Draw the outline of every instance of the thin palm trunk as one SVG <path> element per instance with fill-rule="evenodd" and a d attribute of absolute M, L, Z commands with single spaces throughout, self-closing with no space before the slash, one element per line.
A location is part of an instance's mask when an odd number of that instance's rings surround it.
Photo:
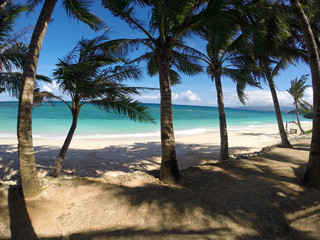
<path fill-rule="evenodd" d="M 49 174 L 49 176 L 56 177 L 58 177 L 60 174 L 63 162 L 64 162 L 65 158 L 71 142 L 75 131 L 77 126 L 77 121 L 79 114 L 80 110 L 72 110 L 73 119 L 72 124 L 69 131 L 67 136 L 61 149 L 57 159 L 53 168 Z"/>
<path fill-rule="evenodd" d="M 18 139 L 19 166 L 21 185 L 23 193 L 26 198 L 35 196 L 41 192 L 40 185 L 36 170 L 32 136 L 32 117 L 33 95 L 34 83 L 39 56 L 46 31 L 48 25 L 57 0 L 46 0 L 44 4 L 32 36 L 29 47 L 29 50 L 26 56 L 23 72 L 22 80 L 23 84 L 20 97 L 18 115 L 18 127 L 17 131 Z"/>
<path fill-rule="evenodd" d="M 227 127 L 225 111 L 223 93 L 221 83 L 221 76 L 216 74 L 215 78 L 215 82 L 217 93 L 217 98 L 219 113 L 220 134 L 220 160 L 226 160 L 229 158 L 228 145 L 228 138 Z"/>
<path fill-rule="evenodd" d="M 169 74 L 170 68 L 170 63 L 164 60 L 160 63 L 159 76 L 160 85 L 161 101 L 161 133 L 162 153 L 162 157 L 160 171 L 160 178 L 163 182 L 170 183 L 175 183 L 179 181 L 179 172 L 178 165 L 176 157 L 176 149 L 174 133 L 173 126 L 173 114 L 172 105 L 171 86 Z"/>
<path fill-rule="evenodd" d="M 313 94 L 313 129 L 312 136 L 309 159 L 306 171 L 303 179 L 306 185 L 315 188 L 320 189 L 320 128 L 320 63 L 319 50 L 316 44 L 314 36 L 308 19 L 306 15 L 302 9 L 298 0 L 290 0 L 291 4 L 294 8 L 299 21 L 300 27 L 303 34 L 304 40 L 306 44 L 309 58 L 309 62 L 312 76 Z"/>
<path fill-rule="evenodd" d="M 287 137 L 283 123 L 281 112 L 280 108 L 279 103 L 274 85 L 274 83 L 271 77 L 267 75 L 267 79 L 268 83 L 271 93 L 274 105 L 276 115 L 278 126 L 279 131 L 281 139 L 281 142 L 283 147 L 292 148 L 292 146 L 289 141 Z"/>
<path fill-rule="evenodd" d="M 296 111 L 297 123 L 301 133 L 304 134 L 305 134 L 305 132 L 302 128 L 300 121 L 299 114 L 299 110 L 297 101 L 295 101 Z"/>

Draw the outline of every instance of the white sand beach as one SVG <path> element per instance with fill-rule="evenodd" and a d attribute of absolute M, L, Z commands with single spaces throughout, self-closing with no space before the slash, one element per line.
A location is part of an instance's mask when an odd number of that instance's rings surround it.
<path fill-rule="evenodd" d="M 46 239 L 50 240 L 125 239 L 182 239 L 286 239 L 319 239 L 320 229 L 320 192 L 303 186 L 301 181 L 308 159 L 311 135 L 289 134 L 293 149 L 274 147 L 260 153 L 245 155 L 223 162 L 217 162 L 219 151 L 219 137 L 218 133 L 185 136 L 177 136 L 177 152 L 180 168 L 181 177 L 179 185 L 167 185 L 162 183 L 150 172 L 145 171 L 159 168 L 160 154 L 160 142 L 156 139 L 138 140 L 122 140 L 86 139 L 74 140 L 65 163 L 61 178 L 54 179 L 50 177 L 40 178 L 43 185 L 41 194 L 32 199 L 24 200 L 16 187 L 0 183 L 0 239 Z M 230 152 L 236 154 L 252 152 L 279 142 L 277 126 L 229 132 Z M 40 175 L 44 175 L 54 162 L 63 141 L 40 139 L 35 139 L 36 159 Z M 12 176 L 12 185 L 17 171 L 17 160 L 16 139 L 1 139 L 1 175 Z M 211 162 L 212 164 L 197 165 Z M 199 166 L 186 168 L 193 165 Z"/>
<path fill-rule="evenodd" d="M 70 146 L 67 156 L 62 169 L 61 176 L 98 177 L 116 176 L 120 174 L 140 171 L 144 172 L 159 169 L 161 151 L 160 136 L 158 137 L 137 138 L 89 139 L 73 139 Z M 176 135 L 177 157 L 180 170 L 186 169 L 191 166 L 217 162 L 219 158 L 220 144 L 219 132 L 207 132 L 200 134 L 194 134 Z M 232 157 L 240 154 L 253 153 L 259 151 L 263 148 L 276 145 L 280 143 L 277 124 L 255 128 L 251 128 L 239 130 L 233 129 L 229 130 L 228 134 L 229 142 L 229 150 Z M 65 139 L 54 139 L 34 138 L 34 145 L 36 157 L 36 162 L 40 176 L 45 176 L 53 165 L 57 157 L 64 140 Z M 0 180 L 15 180 L 18 172 L 17 138 L 0 138 Z M 289 139 L 295 138 L 299 138 L 299 130 L 297 134 L 288 134 Z M 306 130 L 311 129 L 311 123 L 305 123 L 302 127 Z"/>

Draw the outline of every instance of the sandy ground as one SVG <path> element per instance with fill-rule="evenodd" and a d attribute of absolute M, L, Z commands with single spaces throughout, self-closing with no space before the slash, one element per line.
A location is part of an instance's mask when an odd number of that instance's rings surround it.
<path fill-rule="evenodd" d="M 229 136 L 231 152 L 242 156 L 223 162 L 217 162 L 219 151 L 219 139 L 217 133 L 194 136 L 177 136 L 177 152 L 181 174 L 181 185 L 169 186 L 161 183 L 157 177 L 159 165 L 160 147 L 159 140 L 154 139 L 129 141 L 118 139 L 109 142 L 105 140 L 74 140 L 63 170 L 63 177 L 56 179 L 42 177 L 43 192 L 35 198 L 24 201 L 15 185 L 7 185 L 14 184 L 17 168 L 17 153 L 14 139 L 7 139 L 1 143 L 1 167 L 2 185 L 0 182 L 0 239 L 162 239 L 320 239 L 320 192 L 302 186 L 300 181 L 307 162 L 311 136 L 290 135 L 291 141 L 294 145 L 294 149 L 288 149 L 275 147 L 260 154 L 248 154 L 279 142 L 275 126 L 258 129 L 230 132 Z M 44 175 L 53 164 L 59 150 L 59 140 L 35 139 L 35 150 L 40 176 Z"/>
<path fill-rule="evenodd" d="M 125 173 L 132 173 L 138 171 L 144 172 L 159 169 L 161 158 L 161 148 L 160 137 L 142 138 L 88 139 L 73 139 L 66 157 L 61 174 L 66 177 L 102 177 L 115 176 Z M 177 157 L 180 171 L 192 166 L 208 163 L 214 163 L 218 161 L 220 148 L 220 138 L 218 132 L 209 132 L 201 134 L 176 135 Z M 280 140 L 277 125 L 272 125 L 267 127 L 239 130 L 233 130 L 228 132 L 229 142 L 229 152 L 231 156 L 235 155 L 260 151 L 265 147 L 279 144 Z M 18 170 L 17 153 L 17 142 L 16 138 L 0 138 L 0 181 L 10 181 L 14 184 L 17 177 Z M 34 142 L 36 158 L 36 162 L 40 176 L 45 176 L 54 164 L 64 140 L 65 139 L 51 139 L 35 138 Z M 299 136 L 299 131 L 298 134 L 289 134 L 288 137 L 293 139 Z M 304 129 L 311 129 L 311 124 L 307 123 L 303 125 Z"/>

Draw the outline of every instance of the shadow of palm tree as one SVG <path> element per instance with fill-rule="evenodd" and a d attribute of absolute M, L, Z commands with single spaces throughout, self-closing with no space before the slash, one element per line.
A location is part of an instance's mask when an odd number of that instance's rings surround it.
<path fill-rule="evenodd" d="M 131 173 L 137 171 L 145 172 L 158 169 L 160 168 L 161 152 L 161 146 L 159 142 L 150 142 L 146 143 L 136 143 L 132 145 L 116 145 L 100 149 L 86 150 L 70 148 L 65 161 L 63 165 L 61 174 L 67 176 L 90 177 L 103 177 L 106 173 L 116 171 L 126 173 Z M 186 144 L 177 143 L 177 156 L 180 169 L 185 169 L 192 166 L 213 162 L 218 162 L 220 147 L 216 145 Z M 0 163 L 7 167 L 0 169 L 0 180 L 5 178 L 8 180 L 16 180 L 18 172 L 17 152 L 16 147 L 9 145 L 2 145 L 0 148 L 4 153 L 0 158 Z M 37 168 L 42 177 L 51 169 L 55 162 L 60 149 L 59 147 L 45 146 L 39 146 L 34 148 L 36 160 Z M 241 147 L 229 148 L 231 154 L 235 151 L 249 151 L 249 148 Z"/>
<path fill-rule="evenodd" d="M 33 240 L 39 239 L 38 238 L 33 228 L 27 211 L 26 204 L 24 198 L 22 194 L 21 188 L 11 186 L 8 191 L 8 204 L 10 220 L 11 239 L 14 240 L 20 240 L 24 239 Z"/>
<path fill-rule="evenodd" d="M 227 239 L 300 239 L 319 239 L 320 230 L 320 191 L 304 188 L 299 181 L 306 164 L 306 158 L 298 158 L 296 153 L 297 149 L 284 149 L 278 148 L 277 152 L 271 151 L 262 154 L 257 157 L 249 157 L 197 166 L 181 171 L 181 186 L 170 186 L 148 181 L 141 185 L 111 184 L 99 183 L 88 180 L 88 184 L 98 185 L 104 191 L 109 193 L 108 197 L 99 196 L 100 206 L 105 206 L 106 211 L 112 211 L 107 207 L 120 200 L 123 208 L 128 208 L 126 217 L 130 223 L 130 217 L 140 217 L 146 223 L 142 229 L 140 225 L 132 225 L 127 227 L 115 226 L 93 231 L 73 232 L 68 235 L 69 239 Z M 191 155 L 192 147 L 200 148 L 203 155 L 199 158 L 212 159 L 212 147 L 197 145 L 180 145 L 180 157 Z M 149 147 L 158 147 L 158 143 L 151 143 L 155 145 L 139 143 L 130 148 L 122 147 L 120 158 L 128 158 L 144 151 Z M 133 169 L 139 169 L 140 165 L 134 165 L 134 161 L 130 161 L 134 168 L 124 165 L 125 171 L 129 172 Z M 152 152 L 144 160 L 154 163 L 153 156 L 159 154 Z M 118 151 L 120 147 L 111 147 L 103 151 L 107 155 L 106 151 Z M 88 151 L 74 150 L 79 155 L 87 153 Z M 101 161 L 95 168 L 99 169 L 102 164 L 107 162 Z M 99 219 L 99 221 L 106 221 L 106 225 L 112 219 Z M 134 212 L 143 212 L 143 216 L 137 216 Z M 43 239 L 60 239 L 58 235 L 57 238 L 40 238 Z M 151 171 L 150 174 L 155 175 L 156 171 Z M 14 197 L 10 202 L 15 203 Z M 301 144 L 298 148 L 305 147 Z M 99 157 L 98 153 L 93 157 Z M 14 226 L 20 226 L 16 222 Z M 27 217 L 24 221 L 28 222 Z"/>

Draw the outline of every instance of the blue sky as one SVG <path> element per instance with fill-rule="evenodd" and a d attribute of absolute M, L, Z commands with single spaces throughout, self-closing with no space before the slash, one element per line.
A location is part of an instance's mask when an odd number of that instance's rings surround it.
<path fill-rule="evenodd" d="M 48 28 L 40 56 L 37 73 L 49 76 L 52 76 L 52 72 L 59 58 L 63 58 L 75 45 L 80 38 L 92 38 L 103 33 L 103 32 L 96 33 L 87 26 L 72 19 L 66 16 L 65 11 L 61 6 L 61 1 L 58 2 L 53 14 L 53 19 Z M 213 83 L 205 73 L 190 77 L 182 75 L 182 84 L 172 87 L 173 103 L 178 104 L 213 106 L 217 106 L 216 99 L 216 91 Z M 293 108 L 293 101 L 290 95 L 286 91 L 290 85 L 290 80 L 299 77 L 303 74 L 310 74 L 310 70 L 308 66 L 304 64 L 298 64 L 296 67 L 292 66 L 283 71 L 275 80 L 278 90 L 278 96 L 282 108 Z M 103 19 L 106 23 L 109 29 L 109 39 L 124 38 L 130 38 L 145 37 L 137 30 L 133 30 L 124 22 L 118 18 L 113 17 L 108 11 L 99 5 L 92 6 L 92 11 Z M 246 91 L 247 98 L 246 105 L 249 108 L 253 108 L 257 109 L 261 108 L 269 110 L 273 109 L 273 106 L 270 93 L 267 85 L 262 85 L 264 89 L 248 88 Z M 243 107 L 236 95 L 234 83 L 229 79 L 223 77 L 222 81 L 226 107 Z M 17 30 L 22 28 L 27 25 L 34 25 L 40 12 L 41 4 L 35 11 L 27 16 L 23 15 L 18 21 Z M 138 82 L 129 81 L 127 84 L 132 86 L 159 87 L 158 77 L 150 77 L 144 74 L 142 80 Z M 143 102 L 150 103 L 159 103 L 160 99 L 160 95 L 156 90 L 148 93 L 143 93 L 138 99 Z M 199 50 L 203 51 L 206 43 L 199 39 L 194 38 L 187 41 L 189 45 Z M 54 82 L 53 84 L 40 84 L 41 88 L 62 96 L 57 86 Z M 305 94 L 305 99 L 312 104 L 312 89 L 308 88 Z M 0 94 L 0 101 L 6 101 L 15 100 L 6 94 Z M 137 52 L 128 55 L 129 58 L 139 56 Z M 307 83 L 311 85 L 311 79 L 310 75 Z M 142 18 L 148 15 L 141 12 Z M 31 38 L 31 32 L 28 37 Z M 142 63 L 141 67 L 144 67 Z"/>

